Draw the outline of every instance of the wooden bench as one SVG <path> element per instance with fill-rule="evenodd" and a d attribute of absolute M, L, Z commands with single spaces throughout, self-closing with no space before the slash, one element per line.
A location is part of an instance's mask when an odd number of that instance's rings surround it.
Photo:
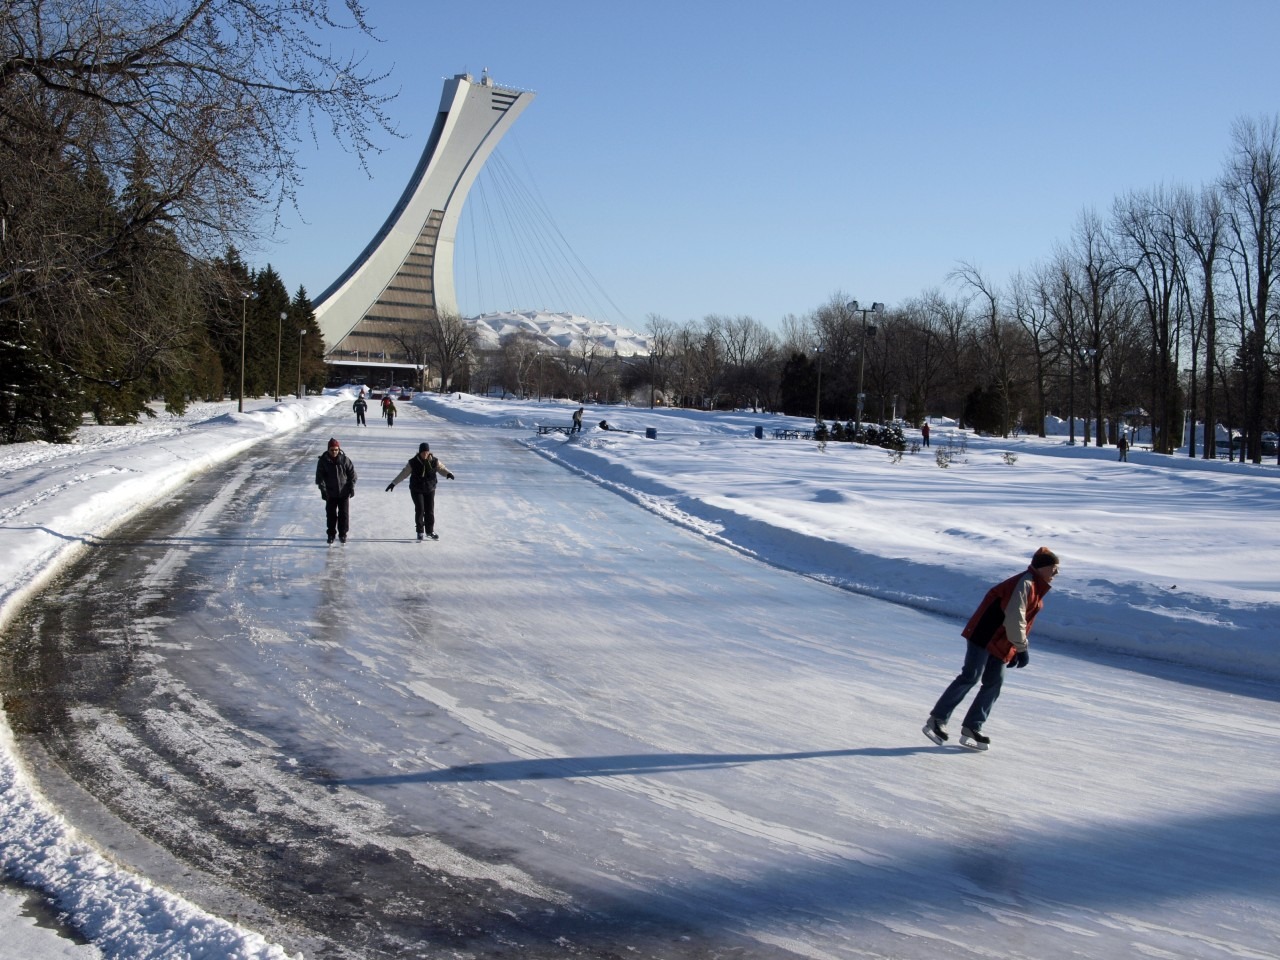
<path fill-rule="evenodd" d="M 813 434 L 812 431 L 803 431 L 782 428 L 774 430 L 775 439 L 812 439 Z"/>
<path fill-rule="evenodd" d="M 539 435 L 543 435 L 553 433 L 561 433 L 567 435 L 571 435 L 571 428 L 563 425 L 552 425 L 542 424 L 537 426 L 537 431 Z"/>

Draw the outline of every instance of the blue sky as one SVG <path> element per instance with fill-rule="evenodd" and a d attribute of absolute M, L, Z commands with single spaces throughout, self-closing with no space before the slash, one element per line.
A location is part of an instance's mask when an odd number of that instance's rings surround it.
<path fill-rule="evenodd" d="M 786 314 L 804 315 L 836 295 L 894 305 L 934 287 L 948 288 L 947 276 L 961 260 L 976 264 L 997 284 L 1051 256 L 1086 207 L 1106 214 L 1117 195 L 1165 184 L 1199 185 L 1220 175 L 1234 119 L 1280 113 L 1275 45 L 1280 33 L 1280 3 L 1244 0 L 1207 5 L 1176 0 L 1057 3 L 796 1 L 789 3 L 648 0 L 644 3 L 367 0 L 370 19 L 382 42 L 374 47 L 352 33 L 335 40 L 366 53 L 369 68 L 393 70 L 385 89 L 401 92 L 389 109 L 404 139 L 387 139 L 365 175 L 354 157 L 329 142 L 306 152 L 301 212 L 273 242 L 245 253 L 253 265 L 273 264 L 288 286 L 316 296 L 356 257 L 398 199 L 425 145 L 447 76 L 486 69 L 497 83 L 538 93 L 490 162 L 516 172 L 594 282 L 540 289 L 489 259 L 497 249 L 509 266 L 519 244 L 546 240 L 508 236 L 477 214 L 501 200 L 482 176 L 471 195 L 459 235 L 458 289 L 464 313 L 506 309 L 568 310 L 641 329 L 650 313 L 681 323 L 711 314 L 748 315 L 774 328 Z"/>

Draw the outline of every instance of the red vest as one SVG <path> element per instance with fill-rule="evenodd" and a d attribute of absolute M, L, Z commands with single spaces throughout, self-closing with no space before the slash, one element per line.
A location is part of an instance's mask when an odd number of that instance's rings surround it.
<path fill-rule="evenodd" d="M 1031 589 L 1025 613 L 1027 634 L 1029 634 L 1034 620 L 1043 606 L 1043 599 L 1051 587 L 1029 568 L 1007 579 L 989 590 L 962 631 L 962 635 L 972 643 L 987 648 L 989 652 L 1008 663 L 1012 660 L 1016 650 L 1006 635 L 1004 620 L 1008 605 L 1023 577 L 1029 578 Z"/>

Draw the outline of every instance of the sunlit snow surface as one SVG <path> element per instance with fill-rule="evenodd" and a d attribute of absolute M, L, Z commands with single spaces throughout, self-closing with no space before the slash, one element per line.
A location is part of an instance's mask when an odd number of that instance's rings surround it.
<path fill-rule="evenodd" d="M 201 646 L 194 636 L 171 683 L 190 685 L 207 750 L 244 749 L 222 710 L 247 711 L 272 690 L 261 729 L 312 729 L 329 754 L 329 779 L 288 781 L 289 736 L 265 742 L 241 759 L 334 827 L 464 876 L 481 872 L 528 898 L 563 905 L 570 890 L 595 890 L 640 910 L 753 944 L 761 957 L 1269 957 L 1278 939 L 1277 565 L 1270 563 L 1280 470 L 1154 456 L 1065 446 L 1061 439 L 986 440 L 935 425 L 932 445 L 895 461 L 879 449 L 772 439 L 783 418 L 610 407 L 588 409 L 587 424 L 606 418 L 619 430 L 537 438 L 535 423 L 567 423 L 572 406 L 455 398 L 421 400 L 392 429 L 353 434 L 348 400 L 327 398 L 219 418 L 88 433 L 78 448 L 23 446 L 0 458 L 0 558 L 5 616 L 76 544 L 88 545 L 134 507 L 262 438 L 301 425 L 318 453 L 329 434 L 339 435 L 364 477 L 346 551 L 284 543 L 321 532 L 308 458 L 280 491 L 264 490 L 258 534 L 283 544 L 276 551 L 224 548 L 226 622 L 252 642 Z M 8 750 L 1 796 L 5 871 L 48 893 L 106 956 L 283 956 L 285 952 L 101 861 L 31 791 Z M 1042 542 L 1060 552 L 1063 570 L 1034 632 L 1032 667 L 1013 676 L 989 726 L 996 747 L 983 757 L 930 747 L 918 727 L 963 654 L 957 630 L 986 586 L 1018 570 Z M 406 495 L 381 490 L 423 438 L 459 477 L 439 492 L 440 543 L 413 543 Z M 512 861 L 482 864 L 435 838 L 461 832 Z M 138 588 L 169 590 L 163 563 Z"/>

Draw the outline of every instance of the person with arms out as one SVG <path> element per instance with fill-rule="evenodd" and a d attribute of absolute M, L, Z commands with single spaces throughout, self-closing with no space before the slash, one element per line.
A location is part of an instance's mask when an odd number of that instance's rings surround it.
<path fill-rule="evenodd" d="M 1058 556 L 1046 547 L 1040 547 L 1034 554 L 1027 569 L 990 589 L 962 632 L 967 641 L 966 655 L 961 672 L 943 693 L 931 711 L 922 732 L 940 746 L 950 738 L 944 727 L 951 714 L 980 680 L 981 686 L 962 723 L 960 745 L 971 749 L 986 750 L 991 740 L 981 732 L 1001 691 L 1006 665 L 1021 668 L 1029 663 L 1028 635 L 1059 568 Z"/>
<path fill-rule="evenodd" d="M 353 409 L 356 415 L 357 423 L 358 426 L 367 426 L 365 414 L 367 410 L 368 405 L 364 397 L 363 390 L 353 404 Z"/>
<path fill-rule="evenodd" d="M 392 491 L 397 483 L 409 478 L 411 496 L 414 504 L 417 539 L 421 541 L 425 538 L 438 541 L 438 536 L 434 531 L 434 508 L 435 492 L 439 475 L 451 480 L 455 477 L 431 452 L 427 442 L 421 442 L 417 455 L 411 458 L 400 472 L 385 488 L 387 492 Z"/>
<path fill-rule="evenodd" d="M 326 505 L 326 523 L 327 543 L 332 544 L 336 536 L 342 543 L 346 544 L 349 527 L 349 499 L 354 496 L 357 474 L 353 463 L 341 449 L 339 441 L 335 438 L 330 438 L 326 452 L 319 457 L 316 470 L 316 481 Z"/>

